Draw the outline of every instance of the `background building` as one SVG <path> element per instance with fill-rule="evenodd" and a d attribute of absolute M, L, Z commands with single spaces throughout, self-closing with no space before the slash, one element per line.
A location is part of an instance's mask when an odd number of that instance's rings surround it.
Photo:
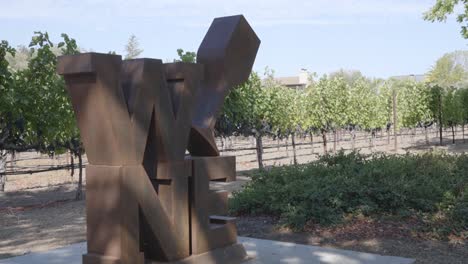
<path fill-rule="evenodd" d="M 424 74 L 411 74 L 407 75 L 403 75 L 393 76 L 388 79 L 406 80 L 413 80 L 417 82 L 424 82 L 426 79 L 426 75 Z"/>
<path fill-rule="evenodd" d="M 298 89 L 305 89 L 309 84 L 309 75 L 306 69 L 301 69 L 301 70 L 297 76 L 293 76 L 281 77 L 275 78 L 276 81 L 282 85 L 289 88 Z"/>

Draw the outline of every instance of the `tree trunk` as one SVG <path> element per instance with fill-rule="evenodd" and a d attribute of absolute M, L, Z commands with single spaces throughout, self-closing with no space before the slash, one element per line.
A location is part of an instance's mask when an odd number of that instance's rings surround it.
<path fill-rule="evenodd" d="M 323 144 L 324 154 L 327 154 L 328 153 L 327 146 L 327 142 L 326 131 L 323 129 L 321 130 L 322 134 Z"/>
<path fill-rule="evenodd" d="M 6 180 L 6 168 L 7 156 L 7 152 L 4 150 L 0 150 L 0 192 L 4 192 L 5 188 Z"/>
<path fill-rule="evenodd" d="M 263 151 L 262 138 L 259 134 L 258 137 L 256 134 L 255 138 L 256 142 L 256 149 L 257 155 L 258 167 L 259 169 L 263 169 L 264 168 L 263 163 Z"/>
<path fill-rule="evenodd" d="M 338 149 L 340 148 L 341 134 L 341 130 L 339 130 L 335 133 L 337 133 L 336 140 L 336 145 Z"/>
<path fill-rule="evenodd" d="M 455 140 L 456 142 L 456 138 L 458 134 L 458 127 L 456 124 L 454 127 Z"/>
<path fill-rule="evenodd" d="M 73 178 L 74 177 L 75 169 L 74 160 L 74 156 L 72 152 L 70 152 L 70 160 L 71 172 L 70 176 Z"/>
<path fill-rule="evenodd" d="M 81 200 L 83 196 L 82 186 L 83 186 L 83 167 L 82 155 L 81 150 L 78 150 L 79 171 L 78 187 L 77 185 L 77 187 L 75 200 Z"/>
<path fill-rule="evenodd" d="M 387 145 L 391 144 L 390 143 L 390 134 L 391 130 L 389 127 L 387 130 Z"/>
<path fill-rule="evenodd" d="M 334 142 L 333 140 L 333 152 L 336 153 L 337 141 L 337 132 L 335 128 L 333 131 Z"/>
<path fill-rule="evenodd" d="M 351 133 L 352 141 L 352 148 L 353 152 L 355 150 L 355 146 L 356 132 L 354 128 L 353 128 Z"/>
<path fill-rule="evenodd" d="M 310 134 L 311 150 L 311 154 L 314 154 L 314 148 L 313 133 L 312 132 L 308 133 Z"/>
<path fill-rule="evenodd" d="M 455 144 L 455 132 L 453 124 L 451 127 L 452 131 L 452 144 Z"/>
<path fill-rule="evenodd" d="M 443 129 L 441 125 L 439 125 L 439 137 L 440 145 L 443 145 Z"/>
<path fill-rule="evenodd" d="M 462 135 L 463 143 L 467 143 L 465 141 L 465 124 L 462 124 Z"/>
<path fill-rule="evenodd" d="M 293 159 L 294 165 L 297 165 L 297 161 L 296 148 L 295 137 L 295 133 L 292 133 L 291 137 L 292 139 L 293 155 Z"/>
<path fill-rule="evenodd" d="M 11 172 L 15 172 L 16 164 L 16 151 L 12 151 L 11 153 L 10 166 L 10 170 Z"/>
<path fill-rule="evenodd" d="M 439 106 L 438 113 L 439 129 L 440 145 L 443 145 L 443 134 L 442 113 L 442 105 L 441 94 L 439 94 L 438 100 Z"/>
<path fill-rule="evenodd" d="M 393 119 L 394 137 L 394 148 L 396 152 L 398 149 L 398 145 L 397 128 L 397 107 L 397 98 L 396 91 L 393 91 Z"/>
<path fill-rule="evenodd" d="M 281 138 L 277 137 L 277 151 L 281 150 L 280 149 L 280 145 L 281 141 L 280 143 L 280 139 Z"/>
<path fill-rule="evenodd" d="M 427 126 L 424 126 L 425 133 L 425 137 L 426 145 L 429 145 L 429 140 L 428 135 Z"/>

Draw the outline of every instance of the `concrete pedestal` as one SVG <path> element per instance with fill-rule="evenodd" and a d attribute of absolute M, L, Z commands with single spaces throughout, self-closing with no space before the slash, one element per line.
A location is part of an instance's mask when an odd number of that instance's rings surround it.
<path fill-rule="evenodd" d="M 242 243 L 248 255 L 251 259 L 243 263 L 252 264 L 330 264 L 337 264 L 341 263 L 352 264 L 409 264 L 414 262 L 414 259 L 365 253 L 346 250 L 342 250 L 275 241 L 240 237 L 237 240 Z M 0 260 L 0 264 L 66 264 L 81 264 L 82 255 L 86 253 L 86 242 L 76 244 L 50 251 L 33 253 L 22 256 Z M 197 261 L 188 263 L 205 263 Z"/>

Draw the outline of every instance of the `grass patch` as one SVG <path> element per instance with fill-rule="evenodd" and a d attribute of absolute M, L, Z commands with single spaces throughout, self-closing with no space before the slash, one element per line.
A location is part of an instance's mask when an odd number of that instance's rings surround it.
<path fill-rule="evenodd" d="M 230 201 L 230 212 L 236 215 L 269 215 L 279 217 L 284 224 L 297 230 L 301 230 L 308 224 L 333 225 L 341 223 L 348 217 L 362 215 L 373 217 L 391 216 L 399 218 L 419 216 L 428 224 L 428 228 L 444 236 L 451 234 L 466 234 L 468 227 L 468 155 L 451 155 L 440 152 L 420 154 L 393 155 L 377 154 L 367 156 L 355 152 L 347 154 L 340 152 L 335 155 L 324 155 L 317 161 L 301 165 L 275 167 L 265 171 L 257 171 L 242 191 L 235 193 Z"/>

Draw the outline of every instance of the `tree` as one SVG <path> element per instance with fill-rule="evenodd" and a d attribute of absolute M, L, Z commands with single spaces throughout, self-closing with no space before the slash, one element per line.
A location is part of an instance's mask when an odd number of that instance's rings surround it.
<path fill-rule="evenodd" d="M 468 80 L 468 51 L 456 51 L 449 53 L 445 54 L 440 58 L 436 62 L 427 75 L 427 82 L 438 85 L 444 88 L 452 87 L 458 87 L 467 82 Z"/>
<path fill-rule="evenodd" d="M 257 73 L 252 72 L 249 78 L 246 82 L 231 90 L 224 103 L 221 116 L 222 118 L 223 126 L 217 126 L 218 128 L 235 128 L 235 135 L 251 136 L 255 137 L 258 167 L 263 169 L 263 136 L 268 135 L 273 135 L 273 131 L 278 131 L 284 122 L 283 119 L 286 115 L 279 109 L 285 109 L 284 105 L 288 104 L 280 97 L 279 89 L 280 87 L 278 83 L 274 81 L 273 75 L 267 73 L 267 80 L 262 81 Z M 284 115 L 278 115 L 281 111 Z M 276 127 L 273 130 L 272 126 Z M 217 132 L 221 134 L 224 132 Z"/>
<path fill-rule="evenodd" d="M 0 150 L 22 151 L 32 149 L 49 154 L 59 154 L 69 150 L 78 155 L 80 160 L 83 152 L 79 139 L 79 135 L 69 97 L 65 89 L 64 80 L 56 73 L 57 59 L 57 53 L 69 55 L 79 53 L 78 48 L 74 39 L 69 38 L 66 34 L 62 34 L 63 41 L 56 46 L 51 41 L 47 32 L 35 32 L 29 45 L 30 53 L 35 55 L 29 60 L 26 68 L 18 70 L 10 69 L 8 75 L 13 77 L 0 98 L 7 102 L 0 107 L 6 107 L 0 113 L 0 118 L 6 126 L 2 127 L 2 139 L 0 143 Z M 77 198 L 81 198 L 82 170 L 81 172 L 82 161 L 80 164 L 80 175 Z"/>
<path fill-rule="evenodd" d="M 299 132 L 301 126 L 304 119 L 303 109 L 304 109 L 302 93 L 296 90 L 285 87 L 279 84 L 274 78 L 273 73 L 267 71 L 267 77 L 263 82 L 263 89 L 265 94 L 264 99 L 264 122 L 268 124 L 269 132 L 277 138 L 288 138 L 291 136 L 293 151 L 293 158 L 294 164 L 297 164 L 296 145 L 295 139 L 296 137 L 296 133 Z"/>
<path fill-rule="evenodd" d="M 376 81 L 373 81 L 362 76 L 360 76 L 353 81 L 350 85 L 348 116 L 348 124 L 350 125 L 352 134 L 352 147 L 354 150 L 355 142 L 355 131 L 357 126 L 371 132 L 371 139 L 370 141 L 372 149 L 374 145 L 375 131 L 385 126 L 388 121 L 385 106 L 385 97 L 378 91 L 380 83 Z"/>
<path fill-rule="evenodd" d="M 9 63 L 11 68 L 15 71 L 23 70 L 27 68 L 29 62 L 33 57 L 37 56 L 37 52 L 32 50 L 28 47 L 24 45 L 21 45 L 17 46 L 16 51 L 14 56 L 10 54 L 7 55 L 7 59 Z M 59 56 L 63 54 L 62 49 L 56 46 L 52 46 L 54 47 L 50 47 L 51 51 L 56 55 Z"/>
<path fill-rule="evenodd" d="M 349 86 L 353 86 L 355 82 L 363 78 L 365 78 L 360 71 L 356 70 L 350 70 L 340 69 L 340 70 L 330 73 L 329 76 L 330 79 L 337 78 L 343 78 L 345 81 Z"/>
<path fill-rule="evenodd" d="M 457 14 L 456 19 L 458 23 L 462 24 L 461 29 L 461 34 L 466 40 L 468 37 L 468 29 L 466 25 L 468 21 L 468 0 L 436 0 L 436 2 L 432 8 L 424 13 L 423 18 L 428 21 L 433 22 L 437 21 L 440 22 L 445 22 L 448 15 L 452 14 L 457 6 L 462 6 L 464 12 Z"/>
<path fill-rule="evenodd" d="M 185 51 L 184 53 L 184 50 L 179 48 L 178 50 L 177 48 L 177 53 L 179 57 L 179 60 L 174 60 L 175 62 L 180 61 L 190 63 L 196 63 L 196 54 L 195 52 Z"/>
<path fill-rule="evenodd" d="M 332 130 L 334 134 L 334 150 L 336 150 L 336 133 L 337 129 L 343 127 L 348 124 L 349 118 L 349 86 L 344 78 L 340 77 L 330 78 L 325 75 L 310 89 L 308 97 L 313 101 L 307 101 L 315 108 L 310 110 L 307 112 L 313 111 L 316 115 L 320 131 L 322 133 L 324 152 L 327 153 L 327 140 L 326 133 L 330 130 Z"/>
<path fill-rule="evenodd" d="M 425 129 L 426 144 L 428 141 L 427 127 L 432 121 L 434 116 L 430 109 L 430 92 L 424 84 L 416 82 L 417 81 L 406 79 L 408 80 L 402 80 L 395 82 L 399 90 L 398 105 L 399 103 L 398 112 L 400 123 L 403 127 L 408 128 L 415 129 L 419 126 L 423 126 Z"/>
<path fill-rule="evenodd" d="M 408 128 L 414 128 L 422 122 L 427 122 L 431 120 L 432 116 L 430 113 L 429 104 L 429 93 L 424 84 L 416 82 L 412 80 L 402 80 L 394 82 L 394 85 L 396 85 L 399 92 L 399 102 L 400 106 L 398 110 L 402 126 Z"/>
<path fill-rule="evenodd" d="M 125 59 L 134 59 L 138 57 L 143 51 L 143 49 L 140 49 L 140 45 L 138 40 L 134 34 L 132 34 L 129 38 L 127 43 L 125 46 L 125 53 L 126 51 Z"/>
<path fill-rule="evenodd" d="M 313 87 L 315 86 L 315 82 L 311 82 L 313 83 L 307 87 L 304 93 L 303 104 L 303 112 L 304 116 L 303 118 L 302 125 L 303 129 L 309 133 L 311 144 L 311 153 L 314 154 L 314 149 L 313 140 L 314 132 L 318 130 L 321 126 L 321 123 L 318 117 L 316 112 L 318 108 L 317 103 L 319 101 L 314 98 L 315 94 L 315 91 Z"/>
<path fill-rule="evenodd" d="M 456 88 L 449 88 L 446 93 L 443 103 L 443 112 L 445 117 L 444 120 L 444 126 L 451 128 L 452 132 L 452 143 L 455 144 L 455 126 L 461 124 L 462 115 L 461 106 L 461 102 L 457 95 Z"/>
<path fill-rule="evenodd" d="M 468 87 L 464 87 L 464 88 L 457 90 L 457 97 L 459 101 L 460 107 L 461 107 L 460 112 L 462 131 L 462 137 L 464 144 L 465 142 L 465 125 L 467 124 L 468 120 Z"/>
<path fill-rule="evenodd" d="M 451 115 L 453 112 L 450 106 L 446 105 L 456 102 L 455 100 L 451 100 L 452 96 L 447 97 L 448 94 L 453 87 L 465 87 L 468 81 L 468 51 L 457 51 L 445 54 L 437 60 L 435 64 L 427 75 L 427 81 L 430 88 L 430 103 L 429 103 L 432 114 L 432 116 L 437 118 L 439 127 L 439 132 L 440 144 L 443 144 L 442 126 L 448 126 L 448 122 L 453 122 L 453 120 L 446 120 L 445 111 L 449 111 Z M 449 103 L 444 101 L 446 98 L 450 99 Z"/>
<path fill-rule="evenodd" d="M 9 143 L 8 141 L 14 138 L 13 134 L 15 124 L 14 115 L 11 111 L 15 109 L 12 108 L 14 99 L 11 95 L 13 90 L 14 82 L 14 78 L 10 71 L 9 63 L 6 58 L 7 55 L 15 56 L 15 49 L 9 46 L 8 41 L 1 41 L 0 44 L 0 191 L 4 191 L 6 179 L 6 160 L 7 154 L 5 144 Z"/>
<path fill-rule="evenodd" d="M 444 100 L 446 90 L 440 86 L 438 85 L 429 84 L 429 90 L 430 94 L 429 101 L 429 108 L 432 114 L 432 115 L 437 122 L 439 127 L 439 144 L 442 145 L 443 143 L 443 133 L 442 135 L 443 129 L 444 120 L 443 109 L 443 98 Z"/>
<path fill-rule="evenodd" d="M 258 166 L 261 170 L 263 167 L 263 143 L 262 139 L 264 135 L 271 133 L 270 121 L 268 118 L 271 117 L 268 110 L 275 106 L 269 102 L 269 98 L 262 85 L 262 81 L 256 72 L 252 72 L 248 80 L 243 84 L 231 90 L 225 101 L 222 114 L 228 123 L 232 123 L 231 126 L 236 127 L 236 135 L 253 136 L 256 142 L 256 147 Z"/>
<path fill-rule="evenodd" d="M 305 113 L 304 108 L 306 98 L 302 92 L 295 89 L 287 89 L 283 89 L 286 93 L 283 97 L 282 95 L 283 101 L 287 102 L 285 111 L 283 112 L 287 115 L 285 119 L 286 121 L 286 129 L 291 135 L 291 141 L 293 149 L 293 161 L 295 165 L 297 164 L 296 143 L 296 134 L 301 131 L 304 126 Z"/>
<path fill-rule="evenodd" d="M 16 51 L 14 55 L 11 54 L 7 54 L 7 59 L 10 67 L 14 70 L 18 70 L 25 69 L 27 66 L 29 61 L 32 57 L 33 55 L 27 47 L 23 45 L 21 45 L 16 48 Z"/>

